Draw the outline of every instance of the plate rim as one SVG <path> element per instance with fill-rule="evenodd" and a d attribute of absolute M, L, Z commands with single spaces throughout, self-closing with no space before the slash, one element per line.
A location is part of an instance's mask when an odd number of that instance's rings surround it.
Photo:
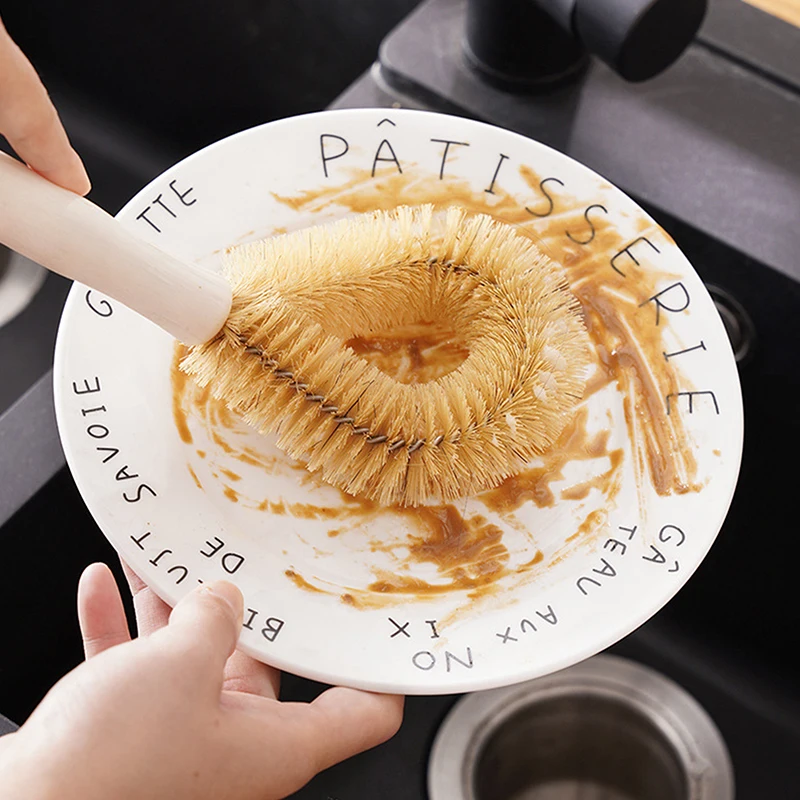
<path fill-rule="evenodd" d="M 735 463 L 723 503 L 720 489 L 719 514 L 714 516 L 714 533 L 704 537 L 696 563 L 659 593 L 659 600 L 627 618 L 624 625 L 614 624 L 606 627 L 607 634 L 581 647 L 569 648 L 569 654 L 550 659 L 539 657 L 529 665 L 524 658 L 515 659 L 516 668 L 499 674 L 455 680 L 448 678 L 446 683 L 392 683 L 367 677 L 340 676 L 346 685 L 369 691 L 415 695 L 444 695 L 498 688 L 544 676 L 581 662 L 610 647 L 643 625 L 670 602 L 704 561 L 722 529 L 739 483 L 744 443 L 744 413 L 741 381 L 729 340 L 725 333 L 726 357 L 730 359 L 736 379 L 736 395 L 727 399 L 731 402 L 731 423 L 727 435 Z M 565 159 L 585 171 L 595 180 L 608 184 L 636 208 L 649 221 L 661 228 L 657 221 L 630 196 L 598 172 L 550 146 L 511 130 L 470 118 L 423 110 L 372 107 L 318 111 L 263 123 L 237 132 L 212 143 L 176 162 L 139 189 L 114 216 L 123 224 L 130 208 L 167 175 L 205 157 L 210 152 L 228 146 L 233 141 L 257 135 L 263 129 L 290 128 L 299 121 L 343 117 L 372 117 L 377 113 L 419 118 L 424 117 L 445 122 L 453 120 L 491 132 L 499 131 L 518 140 L 525 147 L 533 147 L 560 161 Z M 94 514 L 91 489 L 85 481 L 87 470 L 81 475 L 80 458 L 72 449 L 68 432 L 70 425 L 66 420 L 64 366 L 71 319 L 88 287 L 76 282 L 71 288 L 59 321 L 53 360 L 53 386 L 56 424 L 69 470 L 83 501 L 99 529 L 120 555 L 113 538 Z M 277 669 L 330 685 L 332 673 L 310 667 L 301 669 L 283 658 L 270 655 L 269 663 Z M 174 601 L 159 585 L 146 581 L 152 591 L 171 606 Z M 264 660 L 262 652 L 240 641 L 238 649 L 260 660 Z M 676 245 L 676 249 L 697 278 L 702 280 L 682 249 Z M 401 608 L 414 604 L 397 604 Z"/>

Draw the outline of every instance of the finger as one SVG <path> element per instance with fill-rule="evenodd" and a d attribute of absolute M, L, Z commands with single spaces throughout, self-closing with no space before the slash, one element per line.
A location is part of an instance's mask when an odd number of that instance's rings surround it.
<path fill-rule="evenodd" d="M 225 665 L 223 690 L 258 695 L 276 700 L 280 687 L 280 672 L 236 650 Z M 132 593 L 140 636 L 146 636 L 155 631 L 166 626 L 172 609 L 152 591 L 127 563 L 121 560 L 122 567 Z"/>
<path fill-rule="evenodd" d="M 223 705 L 228 707 L 220 733 L 221 741 L 231 748 L 230 758 L 247 767 L 238 773 L 246 776 L 258 786 L 269 786 L 269 797 L 284 797 L 297 791 L 317 774 L 335 764 L 385 741 L 395 734 L 401 724 L 404 699 L 398 696 L 372 694 L 351 689 L 335 688 L 322 693 L 313 703 L 282 703 L 261 698 L 248 698 L 244 695 L 225 695 Z M 265 745 L 276 756 L 271 759 L 263 759 Z"/>
<path fill-rule="evenodd" d="M 404 700 L 403 696 L 370 693 L 342 687 L 335 687 L 324 692 L 310 704 L 309 709 L 316 717 L 312 724 L 310 747 L 316 750 L 318 767 L 320 771 L 388 740 L 398 731 L 403 719 Z"/>
<path fill-rule="evenodd" d="M 20 157 L 36 171 L 58 185 L 82 195 L 88 192 L 91 186 L 81 159 L 72 148 L 56 111 L 36 71 L 8 34 L 0 20 L 0 130 Z"/>
<path fill-rule="evenodd" d="M 135 608 L 138 636 L 142 637 L 147 636 L 156 631 L 167 626 L 172 609 L 142 581 L 139 577 L 125 562 L 121 561 L 122 567 L 130 588 Z"/>
<path fill-rule="evenodd" d="M 311 704 L 281 703 L 281 737 L 286 751 L 293 754 L 292 760 L 281 765 L 280 783 L 289 793 L 304 785 L 318 773 L 361 752 L 383 743 L 396 733 L 402 721 L 404 699 L 398 696 L 374 694 L 343 688 L 333 688 L 323 693 Z M 263 735 L 248 733 L 247 741 L 257 741 L 270 738 L 272 721 L 269 717 L 265 719 L 268 729 Z"/>
<path fill-rule="evenodd" d="M 131 640 L 124 608 L 116 582 L 111 571 L 105 564 L 95 563 L 85 569 L 80 579 L 78 589 L 78 615 L 86 660 L 114 646 Z"/>
<path fill-rule="evenodd" d="M 218 694 L 222 688 L 224 666 L 235 648 L 241 630 L 243 618 L 243 598 L 237 587 L 226 581 L 215 581 L 198 587 L 189 593 L 176 605 L 171 614 L 168 627 L 154 634 L 152 638 L 159 637 L 171 647 L 174 654 L 180 659 L 184 673 L 211 687 Z"/>
<path fill-rule="evenodd" d="M 225 668 L 223 686 L 223 691 L 238 692 L 256 695 L 272 699 L 277 699 L 280 683 L 280 672 L 266 665 L 239 651 L 235 651 L 229 658 Z"/>

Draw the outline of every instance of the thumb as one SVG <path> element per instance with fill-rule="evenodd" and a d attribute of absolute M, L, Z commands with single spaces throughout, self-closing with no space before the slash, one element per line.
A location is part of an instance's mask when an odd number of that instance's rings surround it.
<path fill-rule="evenodd" d="M 221 689 L 225 664 L 234 651 L 241 630 L 243 618 L 243 598 L 238 588 L 228 581 L 218 581 L 198 587 L 186 595 L 175 607 L 170 616 L 168 626 L 157 632 L 152 638 L 167 642 L 169 648 L 180 660 L 182 670 L 187 678 L 192 674 L 203 684 L 209 685 L 218 693 Z"/>

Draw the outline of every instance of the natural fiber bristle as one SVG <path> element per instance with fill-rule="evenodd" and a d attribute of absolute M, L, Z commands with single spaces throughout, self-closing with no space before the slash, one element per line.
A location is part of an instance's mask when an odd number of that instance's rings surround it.
<path fill-rule="evenodd" d="M 279 446 L 341 490 L 386 504 L 416 505 L 433 498 L 448 501 L 493 487 L 549 447 L 558 436 L 582 394 L 588 350 L 578 304 L 568 288 L 563 270 L 509 225 L 456 208 L 436 214 L 430 205 L 368 214 L 234 248 L 226 257 L 225 272 L 233 287 L 234 303 L 227 324 L 213 341 L 191 349 L 181 367 L 262 432 L 277 432 Z M 421 385 L 399 383 L 344 345 L 351 337 L 371 335 L 417 321 L 447 319 L 464 337 L 470 356 L 451 373 Z"/>

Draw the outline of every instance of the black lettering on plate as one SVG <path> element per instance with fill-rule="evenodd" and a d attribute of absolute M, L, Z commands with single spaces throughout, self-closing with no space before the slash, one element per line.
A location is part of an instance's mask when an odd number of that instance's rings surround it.
<path fill-rule="evenodd" d="M 553 177 L 549 177 L 542 180 L 539 185 L 540 190 L 547 201 L 548 205 L 546 210 L 543 212 L 537 212 L 526 206 L 525 209 L 529 214 L 538 218 L 544 218 L 550 215 L 554 209 L 554 199 L 545 189 L 546 184 L 551 182 L 556 183 L 562 187 L 565 185 L 560 179 Z"/>
<path fill-rule="evenodd" d="M 371 175 L 374 179 L 378 162 L 394 163 L 396 165 L 398 173 L 402 175 L 403 171 L 400 162 L 391 144 L 387 139 L 383 139 L 380 143 L 376 151 L 372 167 Z M 388 150 L 389 155 L 382 155 L 384 147 Z"/>
<path fill-rule="evenodd" d="M 610 261 L 611 266 L 622 278 L 627 276 L 617 265 L 617 261 L 626 255 L 636 266 L 640 266 L 640 262 L 634 254 L 633 250 L 635 246 L 641 243 L 645 243 L 654 251 L 660 254 L 661 251 L 646 237 L 638 237 L 612 257 Z"/>
<path fill-rule="evenodd" d="M 594 223 L 590 217 L 590 212 L 596 209 L 599 209 L 607 215 L 608 211 L 602 204 L 592 204 L 584 211 L 584 218 L 588 224 L 590 229 L 588 234 L 585 238 L 577 239 L 572 233 L 568 231 L 565 232 L 567 237 L 573 242 L 582 246 L 585 246 L 589 244 L 595 239 L 597 231 Z"/>
<path fill-rule="evenodd" d="M 105 299 L 100 299 L 95 303 L 92 290 L 87 290 L 85 297 L 85 301 L 88 307 L 97 315 L 105 318 L 110 317 L 113 313 L 113 308 L 109 301 Z"/>
<path fill-rule="evenodd" d="M 494 187 L 500 171 L 503 162 L 510 157 L 506 155 L 501 153 L 499 155 L 499 159 L 492 177 L 491 182 L 488 188 L 484 190 L 485 193 L 494 194 Z"/>
<path fill-rule="evenodd" d="M 676 547 L 682 545 L 686 539 L 686 535 L 682 529 L 675 525 L 671 524 L 667 524 L 662 527 L 659 533 L 659 540 L 665 543 L 670 542 L 677 534 L 678 540 L 675 544 Z"/>
<path fill-rule="evenodd" d="M 448 673 L 452 671 L 452 665 L 455 663 L 467 669 L 472 669 L 474 665 L 471 648 L 467 646 L 464 659 L 461 658 L 449 651 L 445 651 L 445 656 L 446 670 Z"/>
<path fill-rule="evenodd" d="M 510 641 L 516 642 L 519 640 L 511 634 L 512 630 L 510 626 L 507 626 L 504 633 L 496 633 L 495 635 L 500 638 L 503 644 L 505 644 Z"/>
<path fill-rule="evenodd" d="M 129 496 L 127 492 L 123 493 L 123 498 L 129 503 L 135 503 L 140 502 L 146 493 L 152 495 L 153 497 L 157 497 L 157 493 L 149 485 L 142 483 L 136 488 L 135 493 Z"/>
<path fill-rule="evenodd" d="M 176 565 L 167 570 L 167 574 L 171 574 L 177 571 L 182 571 L 181 576 L 175 580 L 175 584 L 178 585 L 187 577 L 189 571 L 188 568 L 182 565 Z"/>
<path fill-rule="evenodd" d="M 147 531 L 139 537 L 137 538 L 132 535 L 130 537 L 133 542 L 139 547 L 139 549 L 143 550 L 145 549 L 141 542 L 153 534 L 151 531 Z"/>
<path fill-rule="evenodd" d="M 439 180 L 442 180 L 449 151 L 451 145 L 462 146 L 470 146 L 469 143 L 452 140 L 433 138 L 432 137 L 431 142 L 438 143 L 442 143 L 445 145 L 439 172 Z"/>
<path fill-rule="evenodd" d="M 412 656 L 412 662 L 414 666 L 423 671 L 427 671 L 433 668 L 436 662 L 436 657 L 429 651 L 419 651 Z"/>
<path fill-rule="evenodd" d="M 706 347 L 702 339 L 699 344 L 694 346 L 670 353 L 663 352 L 663 355 L 666 361 L 668 361 L 672 358 L 695 351 L 699 349 L 706 351 Z"/>
<path fill-rule="evenodd" d="M 639 305 L 641 307 L 651 302 L 655 303 L 656 307 L 656 325 L 660 325 L 661 312 L 662 310 L 673 313 L 679 313 L 688 309 L 691 303 L 691 298 L 688 291 L 682 282 L 676 282 L 652 296 Z M 674 292 L 675 289 L 680 289 L 680 299 L 675 297 Z M 668 301 L 662 298 L 669 294 Z"/>
<path fill-rule="evenodd" d="M 190 194 L 194 191 L 194 187 L 189 187 L 181 192 L 176 186 L 177 180 L 173 180 L 169 182 L 169 187 L 184 206 L 191 206 L 197 202 L 196 198 L 187 199 Z"/>
<path fill-rule="evenodd" d="M 89 379 L 84 379 L 83 384 L 83 388 L 79 390 L 77 382 L 72 382 L 73 392 L 77 395 L 81 395 L 99 392 L 101 390 L 100 379 L 96 375 L 93 379 L 93 384 L 90 384 Z"/>
<path fill-rule="evenodd" d="M 671 415 L 671 398 L 676 397 L 688 397 L 688 414 L 694 414 L 694 404 L 693 400 L 695 396 L 710 396 L 714 406 L 715 412 L 718 416 L 720 413 L 719 406 L 714 391 L 688 391 L 668 394 L 666 398 L 666 406 L 667 414 Z"/>
<path fill-rule="evenodd" d="M 327 179 L 329 176 L 327 162 L 343 157 L 349 150 L 349 143 L 344 137 L 334 134 L 324 133 L 320 135 L 320 150 L 324 174 Z M 332 154 L 328 154 L 327 145 L 328 140 L 339 142 L 341 146 L 338 151 Z"/>
<path fill-rule="evenodd" d="M 400 634 L 401 634 L 407 638 L 411 637 L 407 630 L 410 623 L 407 620 L 405 623 L 401 624 L 397 622 L 389 616 L 388 620 L 394 627 L 394 632 L 390 634 L 389 638 L 393 638 Z"/>
<path fill-rule="evenodd" d="M 268 617 L 265 621 L 265 625 L 261 631 L 262 636 L 269 642 L 274 642 L 280 633 L 285 624 L 284 620 L 273 617 Z"/>

